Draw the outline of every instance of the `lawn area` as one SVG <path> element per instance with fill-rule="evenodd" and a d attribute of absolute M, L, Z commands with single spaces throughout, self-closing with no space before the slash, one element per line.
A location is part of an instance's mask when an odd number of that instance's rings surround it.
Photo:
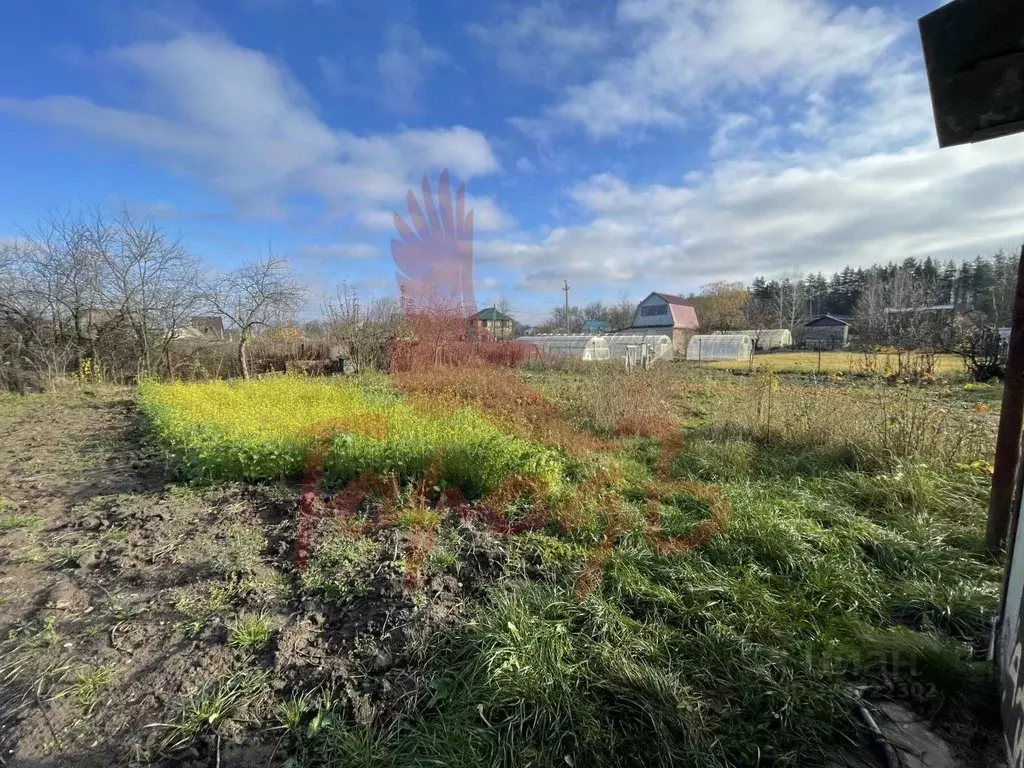
<path fill-rule="evenodd" d="M 899 356 L 895 353 L 865 353 L 842 351 L 823 351 L 820 356 L 820 371 L 824 374 L 837 374 L 848 375 L 862 373 L 885 376 L 899 371 Z M 753 367 L 769 366 L 777 373 L 816 373 L 819 368 L 818 352 L 812 351 L 763 353 L 754 354 Z M 935 355 L 935 366 L 934 375 L 943 377 L 962 376 L 965 370 L 962 360 L 954 354 Z M 744 370 L 751 367 L 750 361 L 716 361 L 705 365 L 726 370 Z"/>
<path fill-rule="evenodd" d="M 137 396 L 153 455 L 134 470 L 152 479 L 81 504 L 71 521 L 47 520 L 30 495 L 40 481 L 23 468 L 28 483 L 6 487 L 0 542 L 21 586 L 52 578 L 89 594 L 90 613 L 32 613 L 42 602 L 29 591 L 6 606 L 0 672 L 14 690 L 43 691 L 45 717 L 10 729 L 23 756 L 44 754 L 52 724 L 64 755 L 102 741 L 153 764 L 163 759 L 293 766 L 858 766 L 875 765 L 854 699 L 896 703 L 930 723 L 970 768 L 992 765 L 1001 747 L 996 689 L 986 653 L 1003 567 L 982 547 L 996 416 L 962 385 L 917 387 L 863 378 L 849 383 L 668 365 L 628 374 L 616 366 L 597 364 L 573 370 L 450 369 L 409 375 L 313 379 L 285 377 L 230 383 L 143 385 Z M 54 435 L 70 423 L 110 437 L 84 401 L 54 412 Z M 329 468 L 321 489 L 300 499 L 296 481 L 312 459 Z M 133 477 L 127 466 L 104 460 L 88 471 Z M 152 644 L 128 657 L 115 653 L 133 636 Z M 125 430 L 110 455 L 128 456 L 133 433 Z M 167 688 L 158 702 L 135 692 L 159 684 Z M 150 477 L 164 460 L 173 480 Z M 115 648 L 88 640 L 112 633 Z"/>

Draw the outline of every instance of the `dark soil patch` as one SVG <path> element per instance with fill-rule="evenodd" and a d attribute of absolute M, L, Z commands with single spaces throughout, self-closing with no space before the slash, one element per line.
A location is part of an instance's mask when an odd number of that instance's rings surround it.
<path fill-rule="evenodd" d="M 464 524 L 451 534 L 460 541 L 457 565 L 430 570 L 412 587 L 402 572 L 403 532 L 391 528 L 374 534 L 379 554 L 349 576 L 358 588 L 343 599 L 330 598 L 305 584 L 293 567 L 298 491 L 284 486 L 195 489 L 167 483 L 160 456 L 148 447 L 130 390 L 99 388 L 55 396 L 28 396 L 0 418 L 0 686 L 0 757 L 5 765 L 32 766 L 189 765 L 273 765 L 285 762 L 275 712 L 282 701 L 311 692 L 330 690 L 354 723 L 387 724 L 417 697 L 432 637 L 460 623 L 484 576 L 501 565 L 495 542 Z M 233 625 L 255 617 L 269 622 L 272 638 L 264 649 L 238 649 L 229 642 Z M 189 724 L 189 708 L 245 688 L 215 726 Z"/>

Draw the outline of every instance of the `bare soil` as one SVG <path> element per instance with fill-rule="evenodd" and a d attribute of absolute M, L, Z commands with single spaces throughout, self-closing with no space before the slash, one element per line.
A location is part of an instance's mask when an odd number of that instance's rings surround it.
<path fill-rule="evenodd" d="M 172 482 L 157 451 L 150 448 L 130 390 L 99 387 L 65 394 L 0 399 L 0 766 L 223 765 L 280 765 L 287 759 L 277 713 L 281 702 L 305 694 L 329 691 L 342 697 L 355 723 L 388 722 L 415 697 L 434 633 L 458 624 L 495 549 L 485 536 L 465 526 L 455 533 L 466 567 L 432 570 L 414 590 L 405 585 L 400 567 L 401 531 L 376 532 L 377 554 L 354 569 L 346 597 L 329 597 L 306 585 L 292 567 L 298 491 L 289 486 L 193 488 Z M 271 626 L 270 642 L 261 649 L 238 648 L 229 643 L 230 626 L 255 616 Z"/>

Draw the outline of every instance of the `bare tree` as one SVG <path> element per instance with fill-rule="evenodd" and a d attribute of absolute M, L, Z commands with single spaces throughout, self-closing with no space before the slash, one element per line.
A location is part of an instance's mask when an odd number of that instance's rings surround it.
<path fill-rule="evenodd" d="M 609 314 L 609 321 L 613 330 L 622 330 L 631 327 L 633 322 L 636 309 L 636 305 L 631 299 L 628 293 L 623 291 L 619 296 L 615 304 L 610 307 Z"/>
<path fill-rule="evenodd" d="M 114 247 L 104 251 L 103 286 L 104 305 L 119 313 L 135 339 L 138 374 L 152 374 L 161 359 L 164 363 L 169 377 L 173 378 L 172 346 L 177 334 L 201 305 L 202 297 L 198 261 L 190 256 L 179 240 L 171 240 L 150 218 L 137 222 L 125 208 L 116 221 Z"/>
<path fill-rule="evenodd" d="M 257 330 L 280 323 L 293 317 L 305 301 L 307 292 L 294 275 L 288 261 L 269 251 L 251 263 L 217 278 L 209 286 L 206 292 L 206 300 L 212 310 L 228 319 L 239 335 L 237 354 L 243 377 L 250 378 L 250 369 L 247 354 L 247 348 Z"/>
<path fill-rule="evenodd" d="M 753 339 L 756 348 L 761 348 L 762 332 L 772 328 L 775 315 L 774 309 L 768 301 L 751 295 L 743 311 L 745 328 L 754 332 Z"/>
<path fill-rule="evenodd" d="M 805 285 L 802 277 L 799 273 L 795 273 L 782 279 L 779 285 L 779 291 L 775 301 L 775 307 L 778 318 L 778 327 L 793 330 L 805 315 Z"/>
<path fill-rule="evenodd" d="M 357 368 L 387 369 L 391 343 L 400 335 L 405 313 L 395 299 L 381 299 L 370 301 L 368 305 L 362 304 L 355 289 L 344 283 L 337 290 L 335 296 L 325 299 L 322 310 L 325 334 L 331 343 L 341 345 L 348 357 Z"/>

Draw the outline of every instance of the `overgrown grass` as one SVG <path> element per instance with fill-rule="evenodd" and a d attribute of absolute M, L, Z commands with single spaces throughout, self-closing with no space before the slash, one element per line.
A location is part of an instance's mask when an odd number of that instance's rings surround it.
<path fill-rule="evenodd" d="M 472 615 L 456 630 L 430 637 L 424 678 L 402 713 L 375 726 L 358 725 L 342 696 L 299 694 L 277 707 L 288 753 L 296 765 L 529 766 L 828 766 L 866 749 L 851 690 L 867 685 L 867 696 L 893 699 L 931 719 L 980 768 L 997 745 L 998 701 L 986 652 L 991 614 L 997 606 L 1001 567 L 982 547 L 993 416 L 945 390 L 835 381 L 827 385 L 699 372 L 679 366 L 628 375 L 605 366 L 587 372 L 529 372 L 501 401 L 502 378 L 406 376 L 407 405 L 387 383 L 265 382 L 228 387 L 194 410 L 187 398 L 147 406 L 164 439 L 193 439 L 181 424 L 207 424 L 198 443 L 212 450 L 286 444 L 302 459 L 302 430 L 318 419 L 339 418 L 347 431 L 331 445 L 333 461 L 401 474 L 373 453 L 420 440 L 405 456 L 448 438 L 471 441 L 485 432 L 534 452 L 586 432 L 586 451 L 531 454 L 555 457 L 561 491 L 549 494 L 549 523 L 497 537 L 487 561 L 503 575 L 476 585 Z M 339 603 L 370 592 L 368 573 L 389 556 L 380 543 L 352 532 L 319 539 L 298 582 L 307 598 Z M 400 535 L 431 530 L 426 570 L 460 574 L 475 565 L 462 520 L 430 503 L 428 495 L 398 505 L 388 520 Z M 691 551 L 678 555 L 652 544 L 652 526 L 666 537 L 684 536 L 709 516 L 708 500 L 692 493 L 694 481 L 714 484 L 733 507 L 727 528 Z M 179 741 L 219 722 L 244 719 L 235 683 L 201 692 L 175 733 Z M 516 523 L 537 510 L 514 483 L 480 503 Z M 468 432 L 443 432 L 432 409 L 444 392 L 457 401 Z M 499 470 L 460 469 L 481 488 L 492 478 L 524 479 L 531 465 L 510 460 Z M 217 418 L 240 397 L 245 413 Z M 588 489 L 600 466 L 607 477 Z"/>
<path fill-rule="evenodd" d="M 394 474 L 401 480 L 417 479 L 434 470 L 438 480 L 460 487 L 468 496 L 478 496 L 517 473 L 543 477 L 557 487 L 562 470 L 557 452 L 503 432 L 472 409 L 435 402 L 431 412 L 411 408 L 382 378 L 326 379 L 286 376 L 253 381 L 161 384 L 146 382 L 140 388 L 140 405 L 153 424 L 155 433 L 187 477 L 201 481 L 299 478 L 311 453 L 321 453 L 328 484 L 340 486 L 366 469 Z"/>
<path fill-rule="evenodd" d="M 713 378 L 691 388 L 688 394 L 699 437 L 728 447 L 738 461 L 744 451 L 753 451 L 770 464 L 771 455 L 783 456 L 786 461 L 804 450 L 812 460 L 816 454 L 816 471 L 805 462 L 792 474 L 815 474 L 844 466 L 876 471 L 906 460 L 929 461 L 950 467 L 991 460 L 998 418 L 986 408 L 944 396 L 945 389 L 875 383 L 850 384 L 841 379 L 825 385 L 783 380 L 766 370 L 755 375 L 734 380 Z M 757 455 L 750 458 L 757 465 Z"/>
<path fill-rule="evenodd" d="M 826 375 L 838 373 L 844 375 L 856 374 L 885 376 L 897 373 L 901 363 L 900 354 L 893 352 L 876 352 L 822 351 L 819 371 Z M 817 373 L 819 369 L 818 353 L 810 350 L 804 351 L 761 354 L 756 354 L 752 366 L 749 361 L 718 361 L 704 364 L 710 367 L 729 370 L 745 370 L 769 364 L 777 373 Z M 964 362 L 954 354 L 935 354 L 934 373 L 939 376 L 948 377 L 964 376 L 965 370 Z M 904 358 L 909 354 L 903 353 Z"/>

